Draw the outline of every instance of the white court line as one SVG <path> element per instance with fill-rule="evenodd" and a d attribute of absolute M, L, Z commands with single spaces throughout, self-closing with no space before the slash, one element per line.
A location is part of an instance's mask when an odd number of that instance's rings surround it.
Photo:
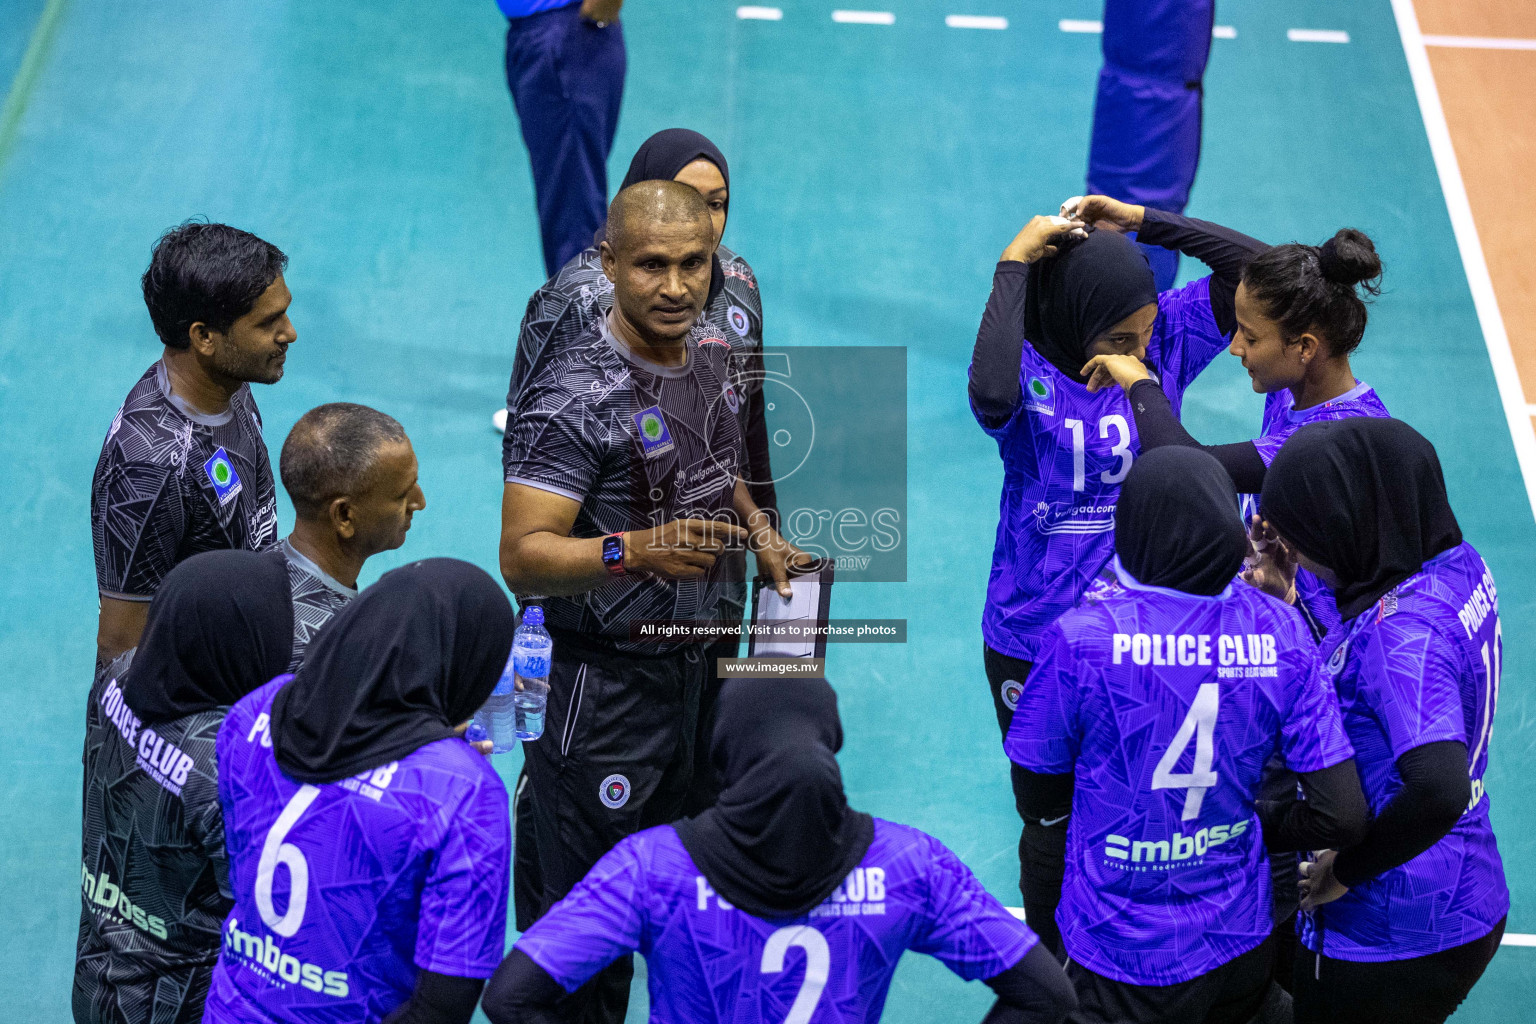
<path fill-rule="evenodd" d="M 1009 24 L 1007 18 L 1002 17 L 950 14 L 946 16 L 945 22 L 948 27 L 962 29 L 1006 30 Z"/>
<path fill-rule="evenodd" d="M 1287 38 L 1294 42 L 1304 42 L 1346 44 L 1350 42 L 1349 34 L 1345 31 L 1339 30 L 1305 29 L 1288 29 Z"/>
<path fill-rule="evenodd" d="M 1536 403 L 1526 405 L 1528 413 L 1532 416 L 1536 416 Z"/>
<path fill-rule="evenodd" d="M 895 16 L 892 12 L 855 10 L 833 10 L 832 19 L 836 23 L 853 24 L 880 25 L 890 26 L 895 22 Z"/>
<path fill-rule="evenodd" d="M 1212 34 L 1214 38 L 1223 39 L 1235 39 L 1237 36 L 1236 26 L 1218 25 L 1213 26 Z"/>
<path fill-rule="evenodd" d="M 1536 435 L 1479 237 L 1412 0 L 1392 0 L 1392 5 L 1446 205 L 1492 367 L 1532 512 L 1536 518 Z"/>
<path fill-rule="evenodd" d="M 1536 50 L 1536 39 L 1434 35 L 1425 35 L 1421 37 L 1426 46 L 1485 49 L 1522 50 Z"/>
<path fill-rule="evenodd" d="M 756 6 L 742 6 L 737 8 L 737 19 L 750 20 L 781 21 L 783 16 L 782 9 L 774 7 Z"/>
<path fill-rule="evenodd" d="M 1061 19 L 1058 23 L 1059 30 L 1066 33 L 1076 33 L 1093 34 L 1102 33 L 1103 25 L 1101 21 L 1091 20 Z"/>
<path fill-rule="evenodd" d="M 1536 934 L 1514 933 L 1506 933 L 1502 936 L 1501 945 L 1521 947 L 1536 947 Z M 1025 920 L 1025 913 L 1024 908 L 1010 906 L 1005 908 L 1012 916 L 1021 921 Z"/>

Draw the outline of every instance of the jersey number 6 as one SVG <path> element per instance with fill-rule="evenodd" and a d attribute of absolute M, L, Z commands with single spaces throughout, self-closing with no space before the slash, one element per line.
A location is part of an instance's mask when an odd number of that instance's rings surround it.
<path fill-rule="evenodd" d="M 294 845 L 284 841 L 288 833 L 320 793 L 315 785 L 305 784 L 295 793 L 269 830 L 259 860 L 254 891 L 257 907 L 264 924 L 282 938 L 292 937 L 302 925 L 307 906 L 308 866 L 303 853 Z M 277 913 L 272 896 L 274 877 L 278 865 L 287 867 L 290 877 L 290 883 L 287 909 L 281 916 Z"/>
<path fill-rule="evenodd" d="M 783 1024 L 809 1024 L 829 977 L 830 953 L 826 938 L 816 929 L 806 925 L 781 927 L 770 935 L 764 949 L 761 964 L 761 973 L 774 974 L 783 971 L 787 950 L 794 945 L 802 948 L 806 954 L 805 975 L 798 993 Z"/>

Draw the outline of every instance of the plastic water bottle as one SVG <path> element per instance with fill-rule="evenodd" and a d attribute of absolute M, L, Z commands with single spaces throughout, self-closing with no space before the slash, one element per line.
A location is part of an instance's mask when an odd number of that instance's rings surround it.
<path fill-rule="evenodd" d="M 512 652 L 512 664 L 514 676 L 513 704 L 515 712 L 515 736 L 522 740 L 536 740 L 543 734 L 552 658 L 553 640 L 543 626 L 544 617 L 542 608 L 534 605 L 525 611 L 522 623 L 516 631 Z"/>
<path fill-rule="evenodd" d="M 513 702 L 515 688 L 514 657 L 509 655 L 508 661 L 491 695 L 483 706 L 475 714 L 465 738 L 472 742 L 488 739 L 493 743 L 493 753 L 503 753 L 515 748 L 517 740 Z"/>

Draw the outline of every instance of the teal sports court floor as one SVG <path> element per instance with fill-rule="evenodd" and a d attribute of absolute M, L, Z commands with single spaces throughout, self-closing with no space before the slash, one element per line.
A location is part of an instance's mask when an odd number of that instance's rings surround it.
<path fill-rule="evenodd" d="M 503 24 L 491 1 L 6 0 L 0 17 L 0 333 L 0 666 L 0 1016 L 40 1024 L 66 1022 L 78 903 L 79 755 L 96 611 L 88 510 L 89 481 L 102 438 L 123 395 L 159 352 L 137 286 L 158 232 L 194 214 L 229 221 L 268 237 L 291 254 L 292 316 L 300 334 L 283 383 L 257 393 L 274 450 L 303 410 L 335 398 L 371 403 L 399 417 L 415 440 L 428 501 L 404 550 L 371 563 L 364 580 L 407 558 L 450 553 L 495 569 L 500 487 L 498 445 L 487 419 L 503 394 L 525 297 L 542 280 L 529 174 L 501 71 Z M 763 285 L 769 345 L 905 345 L 909 356 L 909 582 L 839 587 L 835 614 L 909 619 L 908 645 L 835 647 L 828 661 L 848 732 L 843 768 L 854 805 L 929 830 L 953 847 L 1006 903 L 1017 904 L 1017 826 L 981 668 L 979 621 L 997 507 L 999 460 L 966 411 L 965 369 L 994 258 L 1024 219 L 1081 190 L 1099 40 L 1058 23 L 1099 18 L 1095 0 L 777 0 L 782 20 L 743 20 L 726 0 L 630 0 L 625 15 L 630 71 L 612 178 L 651 131 L 680 124 L 709 133 L 731 159 L 735 185 L 727 242 L 751 260 Z M 1536 532 L 1388 0 L 1222 0 L 1209 73 L 1203 162 L 1190 211 L 1273 241 L 1319 241 L 1344 224 L 1369 231 L 1387 262 L 1386 286 L 1356 366 L 1391 406 L 1439 445 L 1460 519 L 1500 582 L 1508 654 L 1488 786 L 1514 901 L 1509 931 L 1536 933 Z M 915 956 L 899 968 L 885 1017 L 896 1024 L 980 1020 L 990 994 Z M 1185 421 L 1207 442 L 1252 437 L 1262 408 L 1234 361 L 1222 356 L 1188 396 Z M 1536 948 L 1506 945 L 1457 1019 L 1482 1023 L 1526 1019 L 1536 982 Z M 894 13 L 888 26 L 833 21 L 838 1 Z M 945 27 L 953 13 L 1007 17 L 1006 31 Z M 1291 27 L 1347 31 L 1348 44 L 1290 41 Z M 518 754 L 497 765 L 510 782 Z M 644 1019 L 639 987 L 630 1019 Z"/>

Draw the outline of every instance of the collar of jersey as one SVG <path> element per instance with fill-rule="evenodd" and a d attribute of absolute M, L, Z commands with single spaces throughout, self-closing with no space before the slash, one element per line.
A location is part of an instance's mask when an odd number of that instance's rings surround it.
<path fill-rule="evenodd" d="M 1364 381 L 1357 381 L 1354 387 L 1333 399 L 1321 402 L 1304 410 L 1298 410 L 1293 406 L 1287 410 L 1287 417 L 1293 422 L 1307 420 L 1317 411 L 1339 403 L 1355 401 L 1371 390 L 1371 386 Z"/>
<path fill-rule="evenodd" d="M 282 547 L 285 557 L 301 569 L 317 579 L 325 586 L 350 599 L 358 596 L 358 589 L 346 587 L 327 573 L 315 562 L 292 545 L 289 539 L 285 538 L 282 542 Z"/>
<path fill-rule="evenodd" d="M 1215 595 L 1196 595 L 1174 589 L 1145 584 L 1135 579 L 1128 570 L 1124 568 L 1117 554 L 1111 561 L 1112 568 L 1122 585 L 1131 590 L 1165 595 L 1193 601 L 1211 602 L 1225 600 L 1231 596 L 1233 584 L 1229 583 L 1221 592 Z"/>
<path fill-rule="evenodd" d="M 223 426 L 233 419 L 235 412 L 235 396 L 231 397 L 230 404 L 225 412 L 217 414 L 207 414 L 199 412 L 172 391 L 167 368 L 163 358 L 155 363 L 156 381 L 163 396 L 179 414 L 195 423 L 211 427 Z"/>

